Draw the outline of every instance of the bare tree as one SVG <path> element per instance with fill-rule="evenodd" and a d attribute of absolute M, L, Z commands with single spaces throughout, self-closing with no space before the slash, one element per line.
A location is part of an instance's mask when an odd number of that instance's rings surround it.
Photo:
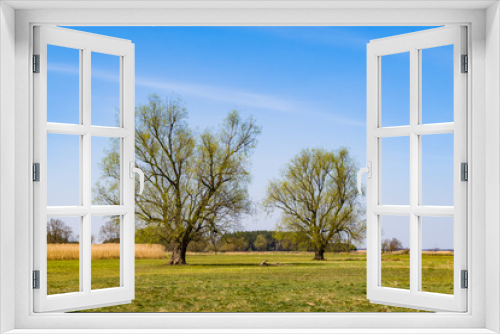
<path fill-rule="evenodd" d="M 314 260 L 323 260 L 327 245 L 332 242 L 358 241 L 362 239 L 365 231 L 365 224 L 360 219 L 360 208 L 357 200 L 356 181 L 356 173 L 357 169 L 347 150 L 343 148 L 337 152 L 332 152 L 321 149 L 304 149 L 287 164 L 281 178 L 270 182 L 264 204 L 268 210 L 279 209 L 282 214 L 282 227 L 295 232 L 313 246 L 315 251 Z"/>
<path fill-rule="evenodd" d="M 396 238 L 392 238 L 389 245 L 389 248 L 391 252 L 394 251 L 402 250 L 403 249 L 403 245 L 401 241 Z"/>
<path fill-rule="evenodd" d="M 56 244 L 67 243 L 71 243 L 77 241 L 73 237 L 73 232 L 71 228 L 65 222 L 60 219 L 51 218 L 47 223 L 47 243 Z"/>
<path fill-rule="evenodd" d="M 399 239 L 395 238 L 389 239 L 387 238 L 383 240 L 381 246 L 382 252 L 388 252 L 393 253 L 391 252 L 398 251 L 404 249 L 403 246 L 402 242 Z"/>
<path fill-rule="evenodd" d="M 102 243 L 120 243 L 120 225 L 119 221 L 111 219 L 107 221 L 100 227 L 99 233 L 99 237 Z"/>
<path fill-rule="evenodd" d="M 382 239 L 381 247 L 381 251 L 384 253 L 389 252 L 390 244 L 390 239 L 384 239 L 383 241 Z"/>
<path fill-rule="evenodd" d="M 168 264 L 186 264 L 186 251 L 190 242 L 207 237 L 211 231 L 225 231 L 233 226 L 241 214 L 251 212 L 247 189 L 250 179 L 248 160 L 256 144 L 256 137 L 261 131 L 252 118 L 243 120 L 237 111 L 230 112 L 218 131 L 206 130 L 197 136 L 187 125 L 187 111 L 179 101 L 162 102 L 157 95 L 151 95 L 149 104 L 138 107 L 136 111 L 136 162 L 146 175 L 144 193 L 136 198 L 136 212 L 142 226 L 147 228 L 173 253 Z M 114 181 L 98 183 L 97 201 L 115 205 L 119 199 L 117 192 L 109 191 L 116 187 L 119 177 L 118 160 L 113 158 L 120 149 L 116 146 L 110 150 L 101 163 L 101 167 L 106 178 Z"/>

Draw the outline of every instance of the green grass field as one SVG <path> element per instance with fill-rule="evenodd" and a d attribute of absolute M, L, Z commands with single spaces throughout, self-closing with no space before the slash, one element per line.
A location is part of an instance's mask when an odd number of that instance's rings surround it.
<path fill-rule="evenodd" d="M 366 255 L 361 253 L 339 254 L 327 254 L 327 261 L 320 262 L 312 261 L 312 255 L 305 253 L 268 253 L 219 254 L 215 255 L 187 255 L 188 266 L 166 266 L 167 259 L 136 259 L 136 292 L 135 299 L 131 304 L 88 310 L 84 312 L 413 312 L 415 310 L 372 304 L 366 299 Z M 423 275 L 422 290 L 431 292 L 453 293 L 453 254 L 445 255 L 423 255 Z M 78 260 L 65 261 L 48 261 L 48 270 L 49 294 L 53 294 L 78 290 Z M 383 255 L 382 280 L 384 286 L 409 288 L 409 255 Z M 119 261 L 115 259 L 93 261 L 92 284 L 93 288 L 115 287 L 119 281 L 118 277 Z M 267 267 L 258 266 L 265 259 L 270 263 L 280 262 L 280 264 Z"/>

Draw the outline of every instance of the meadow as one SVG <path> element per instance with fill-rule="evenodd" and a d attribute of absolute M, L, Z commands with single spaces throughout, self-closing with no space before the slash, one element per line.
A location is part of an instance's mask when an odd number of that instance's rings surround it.
<path fill-rule="evenodd" d="M 188 266 L 166 266 L 167 256 L 160 248 L 152 250 L 156 245 L 135 245 L 138 256 L 136 260 L 136 295 L 131 304 L 88 310 L 84 312 L 414 312 L 415 310 L 372 304 L 366 298 L 366 256 L 365 252 L 327 253 L 327 260 L 322 262 L 312 261 L 312 254 L 304 252 L 241 252 L 212 254 L 190 253 L 187 257 Z M 423 256 L 423 291 L 453 293 L 453 252 L 426 252 Z M 49 294 L 78 291 L 78 260 L 72 259 L 48 260 L 48 280 Z M 382 281 L 384 286 L 409 288 L 409 255 L 404 253 L 383 254 Z M 92 270 L 92 289 L 119 286 L 119 258 L 106 258 L 93 253 Z M 149 251 L 152 258 L 145 258 L 138 249 Z M 263 260 L 268 260 L 269 266 L 259 266 Z"/>

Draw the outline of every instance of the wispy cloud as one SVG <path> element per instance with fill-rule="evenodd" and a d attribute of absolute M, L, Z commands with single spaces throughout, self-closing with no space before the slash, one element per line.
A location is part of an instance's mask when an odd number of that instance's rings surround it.
<path fill-rule="evenodd" d="M 269 109 L 281 112 L 294 112 L 294 102 L 287 99 L 270 95 L 250 91 L 240 90 L 232 88 L 211 85 L 186 83 L 162 81 L 137 77 L 136 80 L 136 85 L 155 89 L 169 90 L 181 95 L 197 97 L 219 102 L 225 102 L 240 106 Z"/>
<path fill-rule="evenodd" d="M 140 78 L 136 78 L 136 85 L 155 89 L 170 90 L 177 94 L 207 99 L 214 101 L 231 103 L 238 106 L 243 106 L 296 114 L 306 114 L 329 122 L 342 124 L 359 127 L 366 127 L 366 123 L 358 120 L 338 115 L 334 112 L 327 112 L 319 110 L 311 110 L 310 106 L 305 107 L 303 102 L 288 100 L 280 97 L 222 87 L 208 85 L 194 84 L 178 83 L 150 80 L 144 80 Z"/>
<path fill-rule="evenodd" d="M 182 96 L 189 96 L 206 99 L 214 101 L 230 103 L 237 106 L 268 109 L 281 112 L 293 112 L 294 108 L 294 103 L 288 99 L 250 91 L 204 84 L 197 84 L 177 82 L 172 82 L 148 78 L 136 77 L 135 82 L 137 86 L 166 91 L 167 90 Z M 57 63 L 48 63 L 48 70 L 64 74 L 79 75 L 79 68 L 71 64 Z M 120 78 L 110 71 L 92 70 L 92 76 L 104 80 L 117 82 Z"/>
<path fill-rule="evenodd" d="M 56 63 L 52 63 L 48 62 L 47 65 L 47 69 L 50 71 L 66 74 L 78 75 L 79 73 L 79 67 L 72 64 Z"/>
<path fill-rule="evenodd" d="M 328 122 L 337 123 L 359 127 L 366 127 L 365 123 L 361 121 L 343 116 L 339 116 L 337 112 L 327 112 L 319 110 L 311 110 L 310 105 L 301 101 L 250 91 L 212 85 L 176 82 L 172 82 L 148 78 L 136 77 L 135 82 L 137 86 L 144 87 L 156 90 L 169 91 L 182 96 L 189 96 L 219 102 L 229 103 L 237 107 L 258 108 L 282 113 L 305 114 L 322 119 Z M 48 69 L 55 72 L 73 75 L 79 75 L 79 68 L 71 64 L 57 63 L 48 63 Z M 91 75 L 103 80 L 114 82 L 118 82 L 119 78 L 116 74 L 110 71 L 94 70 Z"/>
<path fill-rule="evenodd" d="M 79 67 L 73 64 L 61 63 L 47 63 L 47 69 L 54 72 L 71 75 L 79 75 Z M 114 72 L 97 69 L 93 69 L 91 73 L 92 73 L 92 77 L 112 82 L 119 82 L 120 76 L 119 72 L 114 73 Z"/>
<path fill-rule="evenodd" d="M 313 117 L 317 117 L 332 123 L 338 123 L 351 126 L 360 127 L 366 128 L 366 122 L 339 115 L 338 113 L 334 112 L 316 111 L 314 111 L 310 114 L 315 116 Z"/>

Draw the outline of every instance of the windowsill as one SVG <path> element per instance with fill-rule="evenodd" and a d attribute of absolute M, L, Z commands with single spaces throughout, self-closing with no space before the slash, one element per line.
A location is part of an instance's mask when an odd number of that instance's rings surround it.
<path fill-rule="evenodd" d="M 429 329 L 417 331 L 413 329 L 322 329 L 258 329 L 246 330 L 210 329 L 173 329 L 139 330 L 135 329 L 129 330 L 76 330 L 61 329 L 37 330 L 29 330 L 23 329 L 5 332 L 5 334 L 80 334 L 84 333 L 93 334 L 173 334 L 231 334 L 235 333 L 256 334 L 359 334 L 414 334 L 418 333 L 433 334 L 494 334 L 495 332 L 485 329 Z"/>

